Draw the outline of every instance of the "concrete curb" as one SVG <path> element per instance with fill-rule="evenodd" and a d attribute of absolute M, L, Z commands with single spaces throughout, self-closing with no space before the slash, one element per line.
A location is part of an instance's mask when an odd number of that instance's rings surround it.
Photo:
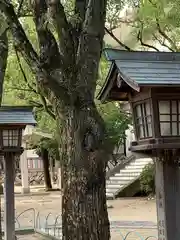
<path fill-rule="evenodd" d="M 30 192 L 32 193 L 21 194 L 23 193 L 15 193 L 15 198 L 18 197 L 33 196 L 41 196 L 52 195 L 52 193 L 48 192 L 36 192 L 38 193 L 34 192 Z M 2 193 L 1 195 L 2 199 L 4 196 Z"/>
<path fill-rule="evenodd" d="M 32 228 L 29 228 L 25 229 L 16 229 L 15 232 L 16 235 L 29 235 L 35 233 L 35 230 Z M 4 231 L 3 229 L 2 234 L 4 237 Z"/>
<path fill-rule="evenodd" d="M 60 239 L 54 236 L 52 236 L 37 230 L 35 230 L 35 234 L 36 233 L 41 236 L 43 236 L 45 239 L 58 240 Z"/>
<path fill-rule="evenodd" d="M 15 194 L 15 198 L 18 197 L 34 196 L 42 196 L 51 195 L 51 193 L 49 192 L 36 192 L 38 193 L 34 192 L 29 193 L 21 194 L 23 193 L 17 193 Z"/>

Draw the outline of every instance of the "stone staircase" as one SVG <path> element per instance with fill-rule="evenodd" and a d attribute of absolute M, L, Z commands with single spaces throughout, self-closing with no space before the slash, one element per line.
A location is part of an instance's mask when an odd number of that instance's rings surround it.
<path fill-rule="evenodd" d="M 129 186 L 139 178 L 141 173 L 143 169 L 148 163 L 152 162 L 152 158 L 135 158 L 133 155 L 128 158 L 122 156 L 120 160 L 118 165 L 109 171 L 107 172 L 106 189 L 106 193 L 107 199 L 115 199 L 121 191 L 122 191 L 127 187 Z"/>

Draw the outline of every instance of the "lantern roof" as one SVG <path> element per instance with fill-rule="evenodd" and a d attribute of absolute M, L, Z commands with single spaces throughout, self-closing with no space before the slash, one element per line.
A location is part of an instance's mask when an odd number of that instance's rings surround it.
<path fill-rule="evenodd" d="M 112 89 L 115 92 L 122 93 L 118 100 L 129 100 L 126 93 L 132 91 L 140 91 L 141 87 L 152 86 L 150 87 L 167 86 L 180 86 L 180 53 L 170 52 L 162 52 L 140 51 L 127 51 L 115 49 L 105 49 L 104 52 L 107 60 L 111 62 L 111 66 L 107 77 L 104 85 L 98 95 L 98 99 L 102 101 L 106 99 Z M 111 97 L 113 100 L 113 95 Z"/>
<path fill-rule="evenodd" d="M 29 125 L 36 125 L 36 121 L 35 120 L 32 111 L 33 110 L 32 107 L 26 106 L 1 106 L 0 109 L 0 125 L 24 125 L 22 126 Z"/>

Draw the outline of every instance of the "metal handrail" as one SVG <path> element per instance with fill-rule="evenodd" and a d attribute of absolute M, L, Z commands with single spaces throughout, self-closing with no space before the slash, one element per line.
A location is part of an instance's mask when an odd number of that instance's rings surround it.
<path fill-rule="evenodd" d="M 119 163 L 112 169 L 110 170 L 106 173 L 106 177 L 107 181 L 112 175 L 113 177 L 115 173 L 117 173 L 122 169 L 128 164 L 132 161 L 135 160 L 135 156 L 133 155 L 129 157 L 121 156 L 121 158 L 119 159 Z"/>

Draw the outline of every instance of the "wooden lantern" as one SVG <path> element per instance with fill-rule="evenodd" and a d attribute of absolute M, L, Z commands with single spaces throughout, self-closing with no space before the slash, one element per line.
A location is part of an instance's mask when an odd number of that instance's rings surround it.
<path fill-rule="evenodd" d="M 132 142 L 131 151 L 149 152 L 155 149 L 175 149 L 180 148 L 180 53 L 162 52 L 143 52 L 138 51 L 132 52 L 110 49 L 105 49 L 105 53 L 107 60 L 111 62 L 111 66 L 105 83 L 97 98 L 103 102 L 110 101 L 128 101 L 130 104 L 133 117 L 133 125 L 134 125 L 136 141 Z"/>
<path fill-rule="evenodd" d="M 26 125 L 35 125 L 36 123 L 32 113 L 32 108 L 30 107 L 20 107 L 8 106 L 4 106 L 0 108 L 0 148 L 1 152 L 17 152 L 22 151 L 21 145 L 22 143 L 22 134 L 24 128 L 25 130 Z"/>

